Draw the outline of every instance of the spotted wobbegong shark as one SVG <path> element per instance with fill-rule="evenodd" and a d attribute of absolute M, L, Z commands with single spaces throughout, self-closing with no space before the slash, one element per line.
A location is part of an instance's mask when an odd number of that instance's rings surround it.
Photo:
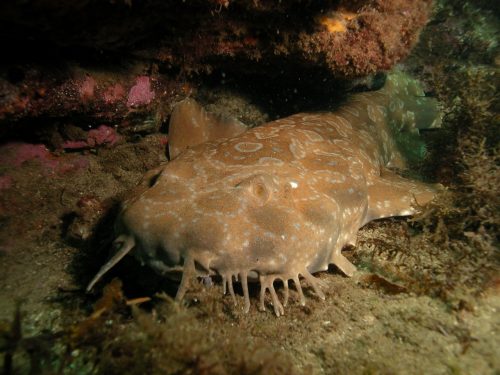
<path fill-rule="evenodd" d="M 239 121 L 214 115 L 205 111 L 193 99 L 185 99 L 174 108 L 170 119 L 169 146 L 171 161 L 147 173 L 135 194 L 124 201 L 115 225 L 115 252 L 90 283 L 88 290 L 110 269 L 131 251 L 140 262 L 163 275 L 182 274 L 176 297 L 181 302 L 193 278 L 218 275 L 222 277 L 223 288 L 236 300 L 233 283 L 240 281 L 246 313 L 250 307 L 248 281 L 260 282 L 260 308 L 264 310 L 268 291 L 276 315 L 283 315 L 289 298 L 289 282 L 293 281 L 300 304 L 306 304 L 301 281 L 305 281 L 319 298 L 324 299 L 321 281 L 312 274 L 327 270 L 331 263 L 346 275 L 352 276 L 357 269 L 341 252 L 345 245 L 355 245 L 358 230 L 372 220 L 394 216 L 412 215 L 436 195 L 436 186 L 401 177 L 393 170 L 404 168 L 407 160 L 423 153 L 423 144 L 418 138 L 419 129 L 438 127 L 442 119 L 436 99 L 426 97 L 419 83 L 402 73 L 391 73 L 380 90 L 355 94 L 334 112 L 300 113 L 249 129 Z M 281 301 L 275 289 L 276 280 L 283 283 Z"/>

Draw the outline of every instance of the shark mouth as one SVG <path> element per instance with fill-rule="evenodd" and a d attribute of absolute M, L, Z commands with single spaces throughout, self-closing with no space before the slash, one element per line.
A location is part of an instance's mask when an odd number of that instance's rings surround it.
<path fill-rule="evenodd" d="M 287 306 L 289 298 L 289 282 L 293 281 L 296 290 L 299 296 L 299 303 L 304 306 L 306 301 L 301 284 L 301 278 L 305 280 L 319 298 L 325 300 L 325 295 L 321 289 L 325 285 L 321 280 L 315 277 L 305 268 L 300 272 L 296 273 L 278 274 L 269 274 L 265 275 L 253 270 L 242 270 L 221 272 L 215 271 L 222 277 L 223 295 L 229 294 L 233 301 L 234 305 L 237 305 L 236 295 L 233 284 L 235 282 L 240 282 L 242 288 L 244 300 L 244 312 L 248 313 L 250 309 L 250 297 L 248 285 L 249 281 L 257 280 L 260 284 L 260 288 L 259 311 L 266 311 L 265 302 L 267 291 L 269 291 L 274 312 L 277 317 L 284 315 L 284 307 Z M 167 272 L 183 273 L 176 295 L 175 299 L 178 303 L 182 301 L 190 287 L 191 281 L 201 276 L 199 265 L 194 256 L 188 253 L 184 258 L 184 262 L 182 266 L 177 266 L 169 267 Z M 100 269 L 87 286 L 86 291 L 90 292 L 98 281 L 122 259 L 135 247 L 135 241 L 133 236 L 121 235 L 114 242 L 114 246 L 120 246 L 118 250 Z M 283 302 L 280 301 L 274 285 L 276 281 L 283 283 Z M 202 276 L 210 275 L 209 271 Z"/>
<path fill-rule="evenodd" d="M 258 280 L 261 286 L 260 293 L 259 310 L 266 311 L 265 302 L 266 292 L 269 291 L 274 312 L 278 317 L 284 315 L 284 307 L 287 306 L 289 298 L 289 281 L 293 281 L 299 296 L 300 305 L 304 306 L 306 301 L 300 281 L 301 276 L 312 287 L 316 295 L 323 300 L 326 298 L 321 288 L 325 286 L 321 280 L 315 277 L 305 268 L 303 271 L 295 274 L 274 274 L 264 275 L 258 273 Z M 222 276 L 223 294 L 229 293 L 235 305 L 237 304 L 236 297 L 234 290 L 233 282 L 240 282 L 243 291 L 244 303 L 244 312 L 248 314 L 250 307 L 250 300 L 248 284 L 249 278 L 249 273 L 257 272 L 253 270 L 240 270 L 235 272 L 230 271 L 222 273 L 217 272 Z M 190 282 L 197 277 L 194 257 L 188 255 L 184 260 L 183 272 L 181 281 L 175 298 L 178 302 L 182 301 L 187 291 L 189 290 Z M 274 281 L 281 281 L 284 289 L 283 294 L 283 304 L 279 299 L 274 286 Z"/>

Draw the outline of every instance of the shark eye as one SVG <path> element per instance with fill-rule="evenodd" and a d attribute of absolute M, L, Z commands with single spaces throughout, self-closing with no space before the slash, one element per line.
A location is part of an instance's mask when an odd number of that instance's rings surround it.
<path fill-rule="evenodd" d="M 242 181 L 235 186 L 238 188 L 243 189 L 253 196 L 258 201 L 259 205 L 263 205 L 268 202 L 272 195 L 272 180 L 270 176 L 264 175 L 254 175 Z"/>
<path fill-rule="evenodd" d="M 260 201 L 264 204 L 269 200 L 271 193 L 269 189 L 265 186 L 265 184 L 259 181 L 259 182 L 254 183 L 252 191 L 254 196 Z"/>

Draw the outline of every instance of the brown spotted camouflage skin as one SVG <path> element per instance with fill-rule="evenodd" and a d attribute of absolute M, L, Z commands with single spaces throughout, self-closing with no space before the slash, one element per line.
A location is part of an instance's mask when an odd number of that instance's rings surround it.
<path fill-rule="evenodd" d="M 301 304 L 305 302 L 299 278 L 305 279 L 319 297 L 324 298 L 319 281 L 311 273 L 327 270 L 329 264 L 334 264 L 347 275 L 352 275 L 356 269 L 340 252 L 346 244 L 355 244 L 358 229 L 371 220 L 379 218 L 412 214 L 417 206 L 427 203 L 434 195 L 435 189 L 422 183 L 405 179 L 390 171 L 387 166 L 402 166 L 405 160 L 392 137 L 393 131 L 417 131 L 419 116 L 429 108 L 435 112 L 435 102 L 425 97 L 412 80 L 391 76 L 383 89 L 376 92 L 357 94 L 334 113 L 301 113 L 251 129 L 237 136 L 204 143 L 184 151 L 173 161 L 159 168 L 148 178 L 142 191 L 125 202 L 117 224 L 118 240 L 122 245 L 120 258 L 130 251 L 142 262 L 161 274 L 182 270 L 183 276 L 176 299 L 182 299 L 193 276 L 220 274 L 234 299 L 233 281 L 241 281 L 246 312 L 250 305 L 247 280 L 257 280 L 261 283 L 260 306 L 264 310 L 266 290 L 270 292 L 275 315 L 282 315 L 289 296 L 288 281 L 293 280 Z M 283 303 L 279 300 L 273 284 L 277 280 L 284 282 Z M 437 125 L 438 117 L 431 116 L 428 127 Z M 109 268 L 105 265 L 89 287 Z"/>

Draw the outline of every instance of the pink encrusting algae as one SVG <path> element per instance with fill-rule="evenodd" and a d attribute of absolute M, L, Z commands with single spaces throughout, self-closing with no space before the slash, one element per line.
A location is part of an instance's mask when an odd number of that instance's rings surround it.
<path fill-rule="evenodd" d="M 44 161 L 48 162 L 50 158 L 50 152 L 44 145 L 40 144 L 33 144 L 12 142 L 4 145 L 0 147 L 0 165 L 9 166 L 19 167 L 24 163 L 28 161 L 36 159 L 40 161 Z"/>
<path fill-rule="evenodd" d="M 87 139 L 83 140 L 69 140 L 65 141 L 62 145 L 63 149 L 79 149 L 92 148 L 100 146 L 113 146 L 120 140 L 120 136 L 116 132 L 115 128 L 104 125 L 100 125 L 98 128 L 89 130 L 87 134 Z"/>
<path fill-rule="evenodd" d="M 147 76 L 139 76 L 136 80 L 136 84 L 131 88 L 128 95 L 127 106 L 132 107 L 149 104 L 155 97 L 154 91 L 152 91 L 150 78 Z"/>
<path fill-rule="evenodd" d="M 119 136 L 114 128 L 104 125 L 100 125 L 97 129 L 93 129 L 89 131 L 87 141 L 90 146 L 113 145 L 119 140 Z"/>
<path fill-rule="evenodd" d="M 13 181 L 11 176 L 5 175 L 1 176 L 0 177 L 0 190 L 7 190 L 11 188 L 12 186 Z"/>
<path fill-rule="evenodd" d="M 70 155 L 64 156 L 55 156 L 49 151 L 45 145 L 41 144 L 31 144 L 19 142 L 13 142 L 0 146 L 0 167 L 7 168 L 19 168 L 25 163 L 31 161 L 35 161 L 41 166 L 44 173 L 49 174 L 64 174 L 68 172 L 89 168 L 89 161 L 83 156 Z"/>
<path fill-rule="evenodd" d="M 94 96 L 95 91 L 97 87 L 97 84 L 94 78 L 90 76 L 86 76 L 85 80 L 83 82 L 79 88 L 79 94 L 83 101 L 91 100 Z"/>

